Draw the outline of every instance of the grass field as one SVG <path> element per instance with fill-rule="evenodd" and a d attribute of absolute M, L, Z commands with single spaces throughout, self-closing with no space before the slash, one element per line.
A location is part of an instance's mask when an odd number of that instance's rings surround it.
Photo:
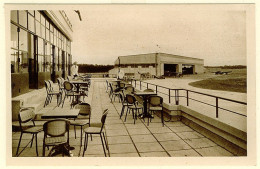
<path fill-rule="evenodd" d="M 230 74 L 226 75 L 214 75 L 214 73 L 210 73 L 215 71 L 217 70 L 209 69 L 207 71 L 208 73 L 204 74 L 205 79 L 203 78 L 203 74 L 201 77 L 204 79 L 202 80 L 190 83 L 188 84 L 194 87 L 202 88 L 207 89 L 217 90 L 228 91 L 246 93 L 247 91 L 247 73 L 246 69 L 221 69 L 221 71 L 232 71 Z"/>

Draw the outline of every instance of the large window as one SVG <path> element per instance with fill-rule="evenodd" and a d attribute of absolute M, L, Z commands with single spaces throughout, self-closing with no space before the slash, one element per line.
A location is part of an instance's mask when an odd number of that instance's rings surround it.
<path fill-rule="evenodd" d="M 20 10 L 19 13 L 19 24 L 26 28 L 27 28 L 27 12 L 25 11 Z"/>
<path fill-rule="evenodd" d="M 40 72 L 44 72 L 44 43 L 43 39 L 39 38 L 38 39 L 38 71 Z"/>

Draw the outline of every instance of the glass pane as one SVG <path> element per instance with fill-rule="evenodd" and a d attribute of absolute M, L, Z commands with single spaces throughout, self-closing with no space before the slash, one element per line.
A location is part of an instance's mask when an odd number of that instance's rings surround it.
<path fill-rule="evenodd" d="M 55 47 L 55 66 L 54 70 L 57 71 L 58 71 L 58 49 L 59 48 Z"/>
<path fill-rule="evenodd" d="M 46 20 L 46 28 L 49 29 L 51 28 L 48 26 L 50 26 L 49 21 Z"/>
<path fill-rule="evenodd" d="M 41 32 L 40 28 L 41 30 L 40 24 L 37 20 L 35 23 L 36 23 L 36 33 L 39 37 L 41 33 Z"/>
<path fill-rule="evenodd" d="M 27 12 L 25 11 L 19 11 L 19 24 L 25 27 L 26 29 L 27 27 Z"/>
<path fill-rule="evenodd" d="M 28 73 L 28 52 L 23 51 L 19 51 L 19 56 L 20 54 L 19 58 L 20 56 L 20 72 L 26 73 L 27 71 Z"/>
<path fill-rule="evenodd" d="M 41 24 L 45 26 L 45 19 L 43 15 L 41 15 Z"/>
<path fill-rule="evenodd" d="M 17 10 L 12 10 L 11 13 L 11 20 L 15 22 L 16 24 L 17 22 Z"/>
<path fill-rule="evenodd" d="M 54 33 L 50 32 L 50 41 L 53 45 L 53 34 Z"/>
<path fill-rule="evenodd" d="M 62 50 L 59 50 L 59 70 L 62 70 Z"/>
<path fill-rule="evenodd" d="M 29 13 L 33 16 L 34 16 L 34 10 L 28 10 Z"/>
<path fill-rule="evenodd" d="M 33 32 L 35 32 L 35 26 L 34 21 L 34 17 L 30 15 L 28 15 L 28 29 Z"/>
<path fill-rule="evenodd" d="M 50 30 L 46 29 L 46 40 L 49 41 L 49 31 Z"/>
<path fill-rule="evenodd" d="M 53 44 L 56 45 L 56 36 L 54 36 L 54 40 Z"/>
<path fill-rule="evenodd" d="M 17 27 L 15 25 L 11 24 L 11 48 L 13 48 L 18 49 L 18 36 Z"/>
<path fill-rule="evenodd" d="M 38 70 L 39 72 L 43 72 L 44 70 L 44 56 L 42 55 L 38 55 Z"/>
<path fill-rule="evenodd" d="M 35 11 L 35 19 L 39 21 L 40 21 L 40 13 L 37 11 Z"/>
<path fill-rule="evenodd" d="M 51 23 L 50 26 L 50 31 L 53 32 L 53 27 Z"/>
<path fill-rule="evenodd" d="M 20 29 L 19 38 L 19 50 L 22 50 L 27 52 L 28 50 L 28 36 L 27 32 L 22 29 Z"/>
<path fill-rule="evenodd" d="M 13 49 L 11 51 L 11 73 L 17 73 L 18 71 L 18 51 Z"/>
<path fill-rule="evenodd" d="M 39 55 L 43 55 L 44 53 L 43 49 L 44 51 L 43 44 L 43 39 L 39 38 L 38 41 L 38 53 Z"/>
<path fill-rule="evenodd" d="M 44 40 L 45 38 L 45 28 L 42 24 L 41 26 L 41 36 Z"/>

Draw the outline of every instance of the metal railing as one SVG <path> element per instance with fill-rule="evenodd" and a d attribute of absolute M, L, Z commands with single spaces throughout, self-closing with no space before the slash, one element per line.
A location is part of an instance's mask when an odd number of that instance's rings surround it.
<path fill-rule="evenodd" d="M 186 89 L 174 89 L 158 85 L 151 83 L 133 79 L 131 79 L 131 84 L 136 88 L 138 88 L 139 86 L 140 90 L 141 90 L 153 87 L 155 88 L 156 95 L 157 94 L 159 93 L 168 97 L 168 100 L 169 104 L 173 103 L 172 98 L 174 97 L 175 104 L 178 105 L 180 104 L 180 98 L 186 98 L 186 105 L 189 106 L 189 103 L 191 100 L 197 102 L 210 106 L 215 107 L 216 113 L 216 118 L 220 117 L 219 116 L 219 110 L 223 110 L 226 111 L 242 116 L 247 117 L 247 115 L 236 112 L 234 110 L 230 110 L 219 106 L 219 101 L 221 100 L 239 104 L 243 105 L 247 105 L 247 103 L 245 102 L 235 100 L 222 97 L 220 97 L 204 93 Z M 215 106 L 214 104 L 210 104 L 200 100 L 193 98 L 192 98 L 188 96 L 192 93 L 193 93 L 209 97 L 215 99 Z M 180 91 L 183 91 L 187 93 L 184 95 L 179 95 Z M 174 91 L 174 94 L 171 92 Z"/>

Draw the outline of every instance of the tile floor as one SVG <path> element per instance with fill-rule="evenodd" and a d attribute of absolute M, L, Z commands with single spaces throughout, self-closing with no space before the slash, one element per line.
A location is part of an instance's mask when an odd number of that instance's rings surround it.
<path fill-rule="evenodd" d="M 106 152 L 111 157 L 165 157 L 206 156 L 232 156 L 234 155 L 218 145 L 179 121 L 173 122 L 166 122 L 163 128 L 159 117 L 155 116 L 151 123 L 147 127 L 147 119 L 145 123 L 143 120 L 137 119 L 136 124 L 133 123 L 133 119 L 131 115 L 127 116 L 126 122 L 124 122 L 124 115 L 121 120 L 119 116 L 120 115 L 122 106 L 117 100 L 115 102 L 111 103 L 105 88 L 105 82 L 97 81 L 92 81 L 92 86 L 89 92 L 89 97 L 85 100 L 91 102 L 92 110 L 92 114 L 91 123 L 100 122 L 101 114 L 104 109 L 108 108 L 109 112 L 106 122 L 106 131 L 109 148 Z M 85 153 L 85 157 L 104 157 L 104 154 L 100 138 L 99 136 L 93 136 L 92 141 L 89 141 L 88 148 Z M 73 130 L 71 127 L 70 136 L 70 144 L 76 148 L 70 152 L 73 152 L 73 157 L 77 157 L 80 149 L 80 128 L 77 129 L 77 138 L 75 139 Z M 35 141 L 31 149 L 29 146 L 22 151 L 19 157 L 36 157 L 35 146 Z M 12 151 L 14 157 L 15 155 L 20 135 L 20 132 L 12 132 Z M 39 156 L 42 156 L 42 146 L 43 132 L 38 135 L 38 146 Z M 30 140 L 31 136 L 24 134 L 24 135 L 21 145 L 20 152 Z M 63 107 L 69 107 L 69 99 L 67 99 Z M 55 107 L 55 101 L 54 101 L 46 108 Z M 82 157 L 82 148 L 80 154 Z"/>

